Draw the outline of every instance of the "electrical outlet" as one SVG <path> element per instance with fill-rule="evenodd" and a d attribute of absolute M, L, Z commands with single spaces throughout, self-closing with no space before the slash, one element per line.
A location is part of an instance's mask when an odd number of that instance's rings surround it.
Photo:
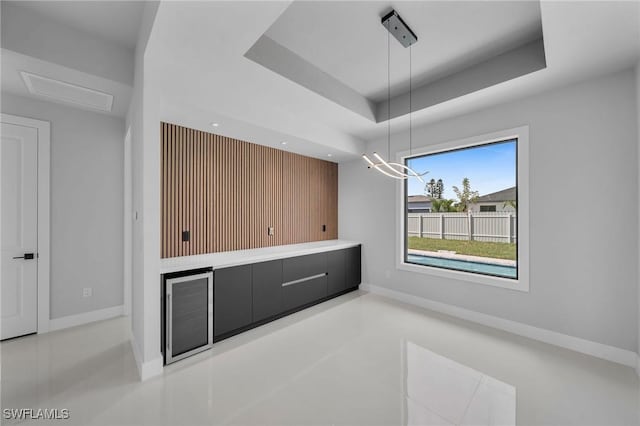
<path fill-rule="evenodd" d="M 275 234 L 274 227 L 268 227 L 268 235 L 270 236 L 274 236 Z"/>
<path fill-rule="evenodd" d="M 92 288 L 83 288 L 83 292 L 82 297 L 84 298 L 93 296 L 92 295 Z"/>

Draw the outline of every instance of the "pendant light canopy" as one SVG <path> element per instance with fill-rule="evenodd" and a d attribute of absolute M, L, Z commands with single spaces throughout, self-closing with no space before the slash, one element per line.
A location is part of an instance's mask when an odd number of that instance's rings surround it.
<path fill-rule="evenodd" d="M 394 9 L 383 17 L 381 22 L 388 31 L 387 49 L 388 57 L 388 101 L 387 105 L 388 121 L 388 148 L 387 157 L 390 158 L 391 128 L 390 130 L 391 118 L 390 110 L 391 106 L 390 60 L 390 35 L 393 35 L 404 48 L 409 47 L 409 57 L 410 61 L 409 68 L 409 152 L 411 156 L 412 144 L 412 128 L 411 124 L 412 104 L 412 65 L 411 46 L 417 42 L 417 37 Z M 389 177 L 402 180 L 414 177 L 424 183 L 422 177 L 429 172 L 425 172 L 420 174 L 404 164 L 386 161 L 375 151 L 372 155 L 376 161 L 372 161 L 365 153 L 363 157 L 370 169 L 374 169 Z"/>

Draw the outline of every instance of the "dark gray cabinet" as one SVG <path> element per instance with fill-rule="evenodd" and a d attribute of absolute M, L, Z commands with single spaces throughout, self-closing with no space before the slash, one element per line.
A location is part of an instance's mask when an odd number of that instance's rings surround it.
<path fill-rule="evenodd" d="M 282 281 L 283 260 L 275 260 L 273 261 L 258 263 L 252 265 L 252 282 L 253 318 L 253 322 L 257 322 L 277 315 L 283 311 L 282 298 Z"/>
<path fill-rule="evenodd" d="M 234 267 L 219 269 L 214 271 L 214 338 L 247 326 L 252 323 L 252 265 L 243 265 Z"/>
<path fill-rule="evenodd" d="M 346 270 L 346 289 L 350 289 L 359 286 L 361 282 L 361 246 L 352 247 L 345 250 Z"/>
<path fill-rule="evenodd" d="M 288 282 L 316 275 L 326 273 L 327 271 L 327 259 L 326 252 L 320 253 L 283 259 L 283 281 Z"/>
<path fill-rule="evenodd" d="M 338 250 L 336 251 L 327 252 L 327 283 L 328 295 L 333 295 L 346 290 L 346 250 Z"/>
<path fill-rule="evenodd" d="M 287 311 L 306 305 L 327 297 L 327 252 L 289 258 L 283 260 L 283 272 L 282 297 L 284 310 Z"/>
<path fill-rule="evenodd" d="M 359 246 L 350 248 L 214 270 L 212 279 L 210 270 L 201 270 L 164 275 L 163 282 L 166 294 L 162 301 L 163 328 L 162 333 L 162 345 L 167 363 L 181 358 L 211 346 L 212 342 L 221 340 L 243 331 L 357 288 L 361 280 L 361 250 Z M 201 276 L 193 274 L 208 272 L 208 281 Z M 207 315 L 214 320 L 205 320 Z"/>
<path fill-rule="evenodd" d="M 326 274 L 317 274 L 320 276 L 315 276 L 309 277 L 303 281 L 283 283 L 282 293 L 284 310 L 287 311 L 315 302 L 327 297 L 327 278 Z"/>

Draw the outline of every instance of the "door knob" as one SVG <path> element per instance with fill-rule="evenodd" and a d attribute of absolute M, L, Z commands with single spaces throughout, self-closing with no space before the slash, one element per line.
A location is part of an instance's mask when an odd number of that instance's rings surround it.
<path fill-rule="evenodd" d="M 24 256 L 14 257 L 12 258 L 15 259 L 21 259 L 30 260 L 34 259 L 34 253 L 25 253 Z"/>

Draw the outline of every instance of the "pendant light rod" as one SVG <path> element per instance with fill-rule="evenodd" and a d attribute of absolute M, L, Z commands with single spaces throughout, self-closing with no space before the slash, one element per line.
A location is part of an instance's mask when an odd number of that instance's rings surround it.
<path fill-rule="evenodd" d="M 412 154 L 412 47 L 410 44 L 409 49 L 409 158 Z"/>
<path fill-rule="evenodd" d="M 390 71 L 390 34 L 391 32 L 389 27 L 391 22 L 387 21 L 387 31 L 388 29 L 387 36 L 387 65 L 388 101 L 387 106 L 388 118 L 387 122 L 388 132 L 388 138 L 387 143 L 388 147 L 387 157 L 390 158 L 390 151 L 391 129 L 391 112 L 390 114 L 391 106 L 391 94 Z"/>
<path fill-rule="evenodd" d="M 387 94 L 388 98 L 387 107 L 387 158 L 391 158 L 391 90 L 390 67 L 390 49 L 391 47 L 390 36 L 393 35 L 403 47 L 409 47 L 409 157 L 412 153 L 412 45 L 416 43 L 418 39 L 415 34 L 402 19 L 395 10 L 393 10 L 383 17 L 381 22 L 387 30 Z M 424 184 L 422 177 L 429 172 L 418 173 L 405 164 L 395 162 L 387 161 L 381 157 L 378 153 L 374 152 L 373 155 L 375 162 L 370 159 L 366 154 L 362 155 L 367 164 L 369 169 L 374 169 L 389 177 L 396 179 L 403 180 L 414 177 Z"/>

